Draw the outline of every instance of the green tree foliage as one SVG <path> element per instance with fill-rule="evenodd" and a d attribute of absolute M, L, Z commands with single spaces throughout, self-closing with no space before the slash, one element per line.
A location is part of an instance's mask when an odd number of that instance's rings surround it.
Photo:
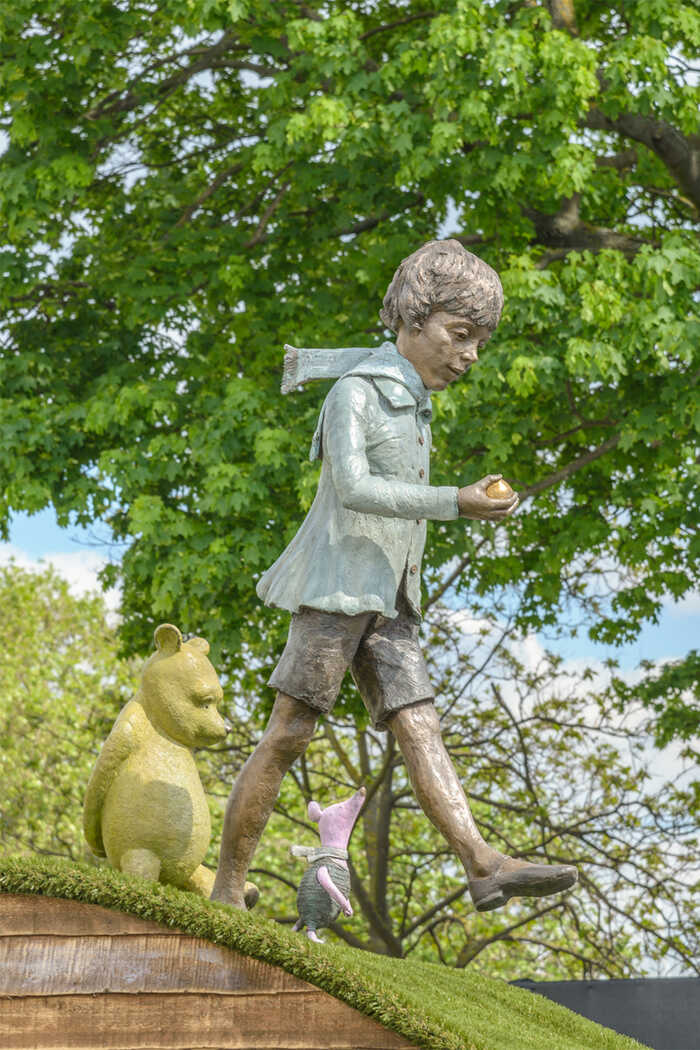
<path fill-rule="evenodd" d="M 2 797 L 0 808 L 0 852 L 7 854 L 40 853 L 84 859 L 89 855 L 82 833 L 82 803 L 89 773 L 117 714 L 133 690 L 133 667 L 118 658 L 118 640 L 106 622 L 104 604 L 100 596 L 74 597 L 65 580 L 50 569 L 34 573 L 11 564 L 0 568 L 0 607 L 3 611 L 4 635 L 0 653 L 0 774 Z"/>
<path fill-rule="evenodd" d="M 254 581 L 295 531 L 316 479 L 305 459 L 323 386 L 283 399 L 278 394 L 282 345 L 375 345 L 383 337 L 376 310 L 399 259 L 439 230 L 453 233 L 501 271 L 506 291 L 505 316 L 477 371 L 437 398 L 435 481 L 455 483 L 501 469 L 524 494 L 524 507 L 507 528 L 457 523 L 431 530 L 427 560 L 433 594 L 444 585 L 448 560 L 451 584 L 468 602 L 507 583 L 518 588 L 520 626 L 553 625 L 580 602 L 595 637 L 611 644 L 631 639 L 667 598 L 679 597 L 698 584 L 698 374 L 700 257 L 693 229 L 700 203 L 694 49 L 700 34 L 698 8 L 672 0 L 574 4 L 467 0 L 328 4 L 223 0 L 72 4 L 54 0 L 17 0 L 0 14 L 0 124 L 8 139 L 0 160 L 2 345 L 0 355 L 0 528 L 12 509 L 36 510 L 53 502 L 61 522 L 106 520 L 115 538 L 128 544 L 121 567 L 127 644 L 137 648 L 156 616 L 206 634 L 226 667 L 240 662 L 245 646 L 273 651 L 283 637 L 280 622 L 256 603 Z"/>

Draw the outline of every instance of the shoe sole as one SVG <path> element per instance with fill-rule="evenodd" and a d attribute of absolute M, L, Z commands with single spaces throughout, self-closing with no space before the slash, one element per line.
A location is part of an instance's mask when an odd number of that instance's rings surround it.
<path fill-rule="evenodd" d="M 572 887 L 577 882 L 578 874 L 575 869 L 564 872 L 557 877 L 530 881 L 515 874 L 509 879 L 500 880 L 496 875 L 472 880 L 470 891 L 476 910 L 480 912 L 494 910 L 500 907 L 513 897 L 520 896 L 540 897 L 563 891 Z"/>

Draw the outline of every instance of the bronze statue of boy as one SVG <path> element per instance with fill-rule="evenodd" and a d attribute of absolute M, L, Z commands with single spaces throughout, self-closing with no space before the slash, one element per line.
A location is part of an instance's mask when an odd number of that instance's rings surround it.
<path fill-rule="evenodd" d="M 517 508 L 518 496 L 490 499 L 485 489 L 501 475 L 490 475 L 466 487 L 429 486 L 431 391 L 440 391 L 466 373 L 498 324 L 504 298 L 497 273 L 455 240 L 429 242 L 402 261 L 389 286 L 379 317 L 398 337 L 374 351 L 337 351 L 341 365 L 312 375 L 340 375 L 322 409 L 310 456 L 323 459 L 315 501 L 293 541 L 258 583 L 258 594 L 266 603 L 292 612 L 288 643 L 269 683 L 279 691 L 264 735 L 239 774 L 227 804 L 218 871 L 212 897 L 241 909 L 248 866 L 279 792 L 282 777 L 311 740 L 319 715 L 330 711 L 349 667 L 375 727 L 394 733 L 421 808 L 462 859 L 475 907 L 481 912 L 502 906 L 511 896 L 542 896 L 569 888 L 578 878 L 574 866 L 535 864 L 503 856 L 483 840 L 444 744 L 418 635 L 420 616 L 420 567 L 428 520 L 471 519 L 501 521 Z"/>

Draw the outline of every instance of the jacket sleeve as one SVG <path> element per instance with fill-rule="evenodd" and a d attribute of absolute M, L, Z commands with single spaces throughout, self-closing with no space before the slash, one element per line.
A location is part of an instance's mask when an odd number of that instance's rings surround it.
<path fill-rule="evenodd" d="M 335 487 L 342 505 L 346 508 L 357 512 L 409 519 L 422 518 L 437 520 L 449 520 L 458 518 L 457 488 L 450 486 L 441 487 L 417 484 L 372 474 L 366 452 L 366 437 L 368 432 L 371 388 L 365 380 L 354 377 L 339 380 L 326 401 L 323 429 L 323 454 L 330 464 Z"/>

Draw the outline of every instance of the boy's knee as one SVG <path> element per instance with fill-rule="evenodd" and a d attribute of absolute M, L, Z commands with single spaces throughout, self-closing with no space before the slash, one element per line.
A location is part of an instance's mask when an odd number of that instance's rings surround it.
<path fill-rule="evenodd" d="M 414 738 L 419 734 L 436 735 L 441 735 L 441 731 L 439 717 L 432 700 L 424 700 L 401 709 L 392 716 L 388 723 L 389 728 L 397 739 L 406 734 Z"/>

